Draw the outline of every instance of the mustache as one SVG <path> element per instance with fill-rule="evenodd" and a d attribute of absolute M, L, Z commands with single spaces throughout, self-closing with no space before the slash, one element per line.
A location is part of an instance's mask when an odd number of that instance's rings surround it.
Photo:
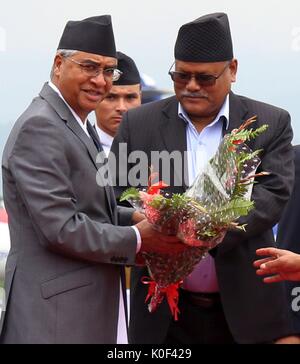
<path fill-rule="evenodd" d="M 186 91 L 182 92 L 181 96 L 183 97 L 200 98 L 208 98 L 208 97 L 207 93 L 201 92 L 189 92 Z"/>

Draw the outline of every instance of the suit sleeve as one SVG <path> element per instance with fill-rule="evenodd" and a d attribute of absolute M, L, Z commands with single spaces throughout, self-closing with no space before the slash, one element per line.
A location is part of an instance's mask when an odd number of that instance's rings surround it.
<path fill-rule="evenodd" d="M 119 206 L 117 207 L 118 211 L 118 224 L 121 226 L 129 226 L 133 225 L 132 216 L 135 209 L 127 207 Z"/>
<path fill-rule="evenodd" d="M 299 233 L 300 211 L 300 198 L 299 200 L 300 192 L 300 145 L 298 145 L 293 147 L 295 154 L 294 153 L 295 169 L 295 181 L 293 190 L 292 195 L 285 209 L 278 226 L 277 241 L 280 248 L 287 249 L 291 250 L 300 254 Z"/>
<path fill-rule="evenodd" d="M 14 178 L 17 190 L 20 194 L 42 244 L 56 253 L 93 262 L 110 263 L 116 262 L 114 257 L 125 257 L 123 264 L 134 264 L 137 241 L 135 231 L 130 227 L 115 226 L 108 223 L 100 223 L 89 218 L 89 216 L 78 210 L 78 204 L 72 186 L 70 177 L 71 173 L 71 168 L 68 158 L 68 145 L 64 139 L 63 134 L 55 124 L 48 120 L 35 117 L 27 121 L 21 129 L 9 159 L 9 167 Z"/>
<path fill-rule="evenodd" d="M 255 207 L 246 218 L 244 217 L 239 220 L 239 224 L 246 224 L 246 232 L 234 231 L 228 232 L 224 240 L 224 244 L 219 245 L 220 249 L 226 249 L 251 238 L 257 236 L 270 229 L 278 222 L 292 191 L 294 176 L 294 172 L 293 151 L 291 143 L 293 135 L 290 123 L 290 116 L 286 111 L 282 110 L 277 123 L 270 125 L 269 129 L 270 136 L 268 143 L 263 146 L 264 150 L 260 167 L 257 172 L 263 171 L 270 172 L 270 176 L 259 178 L 253 189 L 252 199 L 255 203 Z M 272 238 L 272 233 L 270 236 L 270 243 Z"/>

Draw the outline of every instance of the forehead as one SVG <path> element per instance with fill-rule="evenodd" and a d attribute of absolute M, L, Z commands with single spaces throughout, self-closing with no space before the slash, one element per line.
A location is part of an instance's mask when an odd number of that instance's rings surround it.
<path fill-rule="evenodd" d="M 209 63 L 191 62 L 187 62 L 176 60 L 175 63 L 175 67 L 177 71 L 194 72 L 200 73 L 211 74 L 218 73 L 225 66 L 227 62 L 215 62 Z"/>
<path fill-rule="evenodd" d="M 121 96 L 125 96 L 129 94 L 138 93 L 140 93 L 140 84 L 136 84 L 134 85 L 113 85 L 110 91 L 110 94 L 115 94 Z"/>
<path fill-rule="evenodd" d="M 112 57 L 109 57 L 91 53 L 89 53 L 78 51 L 72 58 L 82 62 L 83 61 L 91 61 L 100 64 L 108 64 L 114 66 L 118 65 L 117 64 L 117 59 Z"/>

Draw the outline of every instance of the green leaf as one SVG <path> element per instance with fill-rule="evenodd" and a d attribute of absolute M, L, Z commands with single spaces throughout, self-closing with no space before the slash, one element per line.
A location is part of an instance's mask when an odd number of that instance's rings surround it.
<path fill-rule="evenodd" d="M 159 195 L 154 195 L 150 203 L 149 201 L 149 206 L 150 206 L 158 210 L 160 210 L 162 208 L 166 208 L 168 203 L 167 199 L 161 195 L 157 194 Z"/>
<path fill-rule="evenodd" d="M 260 127 L 254 130 L 252 129 L 246 130 L 248 129 L 242 129 L 242 130 L 238 132 L 233 134 L 229 134 L 229 140 L 231 144 L 234 141 L 239 140 L 241 139 L 245 141 L 256 138 L 258 136 L 264 132 L 265 132 L 269 125 L 265 124 Z"/>
<path fill-rule="evenodd" d="M 215 218 L 220 219 L 220 221 L 226 221 L 226 220 L 230 221 L 234 220 L 234 218 L 247 215 L 249 212 L 254 206 L 254 205 L 253 201 L 249 201 L 242 198 L 238 198 L 231 201 L 227 204 L 217 208 L 216 209 L 211 211 L 211 214 L 215 216 Z"/>
<path fill-rule="evenodd" d="M 140 200 L 139 192 L 136 188 L 132 187 L 123 192 L 120 198 L 120 202 L 125 201 L 129 201 L 130 199 L 139 200 Z"/>

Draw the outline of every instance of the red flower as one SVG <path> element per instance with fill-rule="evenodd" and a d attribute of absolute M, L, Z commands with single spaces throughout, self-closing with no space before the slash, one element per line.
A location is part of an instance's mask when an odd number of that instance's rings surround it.
<path fill-rule="evenodd" d="M 160 194 L 151 194 L 141 191 L 139 192 L 140 196 L 140 197 L 143 202 L 143 204 L 144 212 L 149 222 L 153 224 L 156 224 L 159 220 L 161 216 L 159 210 L 158 210 L 152 206 L 150 206 L 151 203 L 156 196 Z"/>
<path fill-rule="evenodd" d="M 160 193 L 160 189 L 168 187 L 169 186 L 162 181 L 160 181 L 154 184 L 149 186 L 147 192 L 147 193 L 151 195 L 155 194 L 159 194 Z"/>
<path fill-rule="evenodd" d="M 245 141 L 241 139 L 237 139 L 239 140 L 235 140 L 231 142 L 235 145 L 239 145 L 243 143 Z"/>
<path fill-rule="evenodd" d="M 167 187 L 169 186 L 162 181 L 159 181 L 159 182 L 152 184 L 153 180 L 158 176 L 158 173 L 157 172 L 153 172 L 149 175 L 148 188 L 147 193 L 151 195 L 155 194 L 159 194 L 160 193 L 160 189 Z M 151 170 L 152 171 L 152 167 Z"/>
<path fill-rule="evenodd" d="M 146 204 L 145 209 L 145 214 L 148 220 L 151 224 L 156 224 L 159 220 L 161 216 L 159 211 L 153 207 Z"/>
<path fill-rule="evenodd" d="M 182 240 L 188 245 L 193 246 L 199 246 L 201 245 L 201 241 L 197 239 L 196 232 L 197 227 L 195 222 L 194 219 L 187 219 L 187 220 L 179 224 L 178 230 L 178 234 L 181 235 Z"/>

